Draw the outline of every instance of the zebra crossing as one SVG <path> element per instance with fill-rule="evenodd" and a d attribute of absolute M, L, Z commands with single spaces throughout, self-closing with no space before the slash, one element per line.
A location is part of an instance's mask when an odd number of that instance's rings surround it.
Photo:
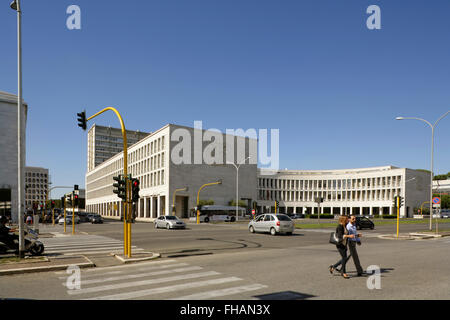
<path fill-rule="evenodd" d="M 62 283 L 65 288 L 68 299 L 85 300 L 126 300 L 130 299 L 185 300 L 199 300 L 221 298 L 243 294 L 264 289 L 266 285 L 251 283 L 241 278 L 230 275 L 225 275 L 213 270 L 206 270 L 201 266 L 194 265 L 174 260 L 161 260 L 141 263 L 133 265 L 127 265 L 83 270 L 79 270 L 79 286 L 75 288 L 71 285 L 74 276 L 65 274 L 65 272 L 57 272 Z"/>
<path fill-rule="evenodd" d="M 44 238 L 40 240 L 44 243 L 46 254 L 60 254 L 73 255 L 80 254 L 115 253 L 123 252 L 123 241 L 113 239 L 105 236 L 83 234 L 72 236 L 68 236 L 59 234 L 52 238 Z M 132 245 L 132 251 L 135 252 L 143 251 L 144 250 Z"/>

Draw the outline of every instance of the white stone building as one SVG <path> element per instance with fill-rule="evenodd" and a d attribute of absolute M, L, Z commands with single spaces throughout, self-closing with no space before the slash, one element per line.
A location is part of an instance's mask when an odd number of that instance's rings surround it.
<path fill-rule="evenodd" d="M 95 167 L 123 150 L 122 130 L 118 128 L 107 127 L 94 124 L 88 131 L 87 154 L 87 170 L 91 172 Z M 141 140 L 150 133 L 147 132 L 126 130 L 127 140 L 128 147 L 129 147 Z"/>
<path fill-rule="evenodd" d="M 0 187 L 0 214 L 11 215 L 14 222 L 17 222 L 18 213 L 17 209 L 18 199 L 18 163 L 17 112 L 18 108 L 17 103 L 18 97 L 12 94 L 0 91 L 0 156 Z M 22 169 L 25 165 L 26 152 L 26 122 L 28 105 L 23 101 L 22 108 L 21 141 Z M 25 194 L 22 192 L 22 200 L 23 210 L 25 210 Z M 22 171 L 22 182 L 24 175 Z"/>
<path fill-rule="evenodd" d="M 433 192 L 438 194 L 440 194 L 438 193 L 447 195 L 450 194 L 450 179 L 446 179 L 448 180 L 437 180 L 433 181 Z"/>
<path fill-rule="evenodd" d="M 256 140 L 248 138 L 228 135 L 220 133 L 216 138 L 224 143 L 217 149 L 211 150 L 211 143 L 204 137 L 209 136 L 212 132 L 170 124 L 150 134 L 128 149 L 128 174 L 140 180 L 140 199 L 137 208 L 137 221 L 151 221 L 158 216 L 172 213 L 173 195 L 175 190 L 187 187 L 187 191 L 177 192 L 175 199 L 176 215 L 184 218 L 188 217 L 192 209 L 196 206 L 198 189 L 204 184 L 221 180 L 221 185 L 209 186 L 201 190 L 200 199 L 205 200 L 213 200 L 216 205 L 226 205 L 236 197 L 236 168 L 232 165 L 226 164 L 227 160 L 238 164 L 251 154 L 254 164 L 243 164 L 239 170 L 239 198 L 256 199 L 257 170 L 256 159 Z M 123 173 L 123 151 L 110 158 L 86 173 L 86 211 L 99 213 L 105 216 L 119 219 L 122 214 L 122 206 L 117 195 L 113 193 L 113 177 Z M 214 163 L 203 159 L 204 154 L 210 154 L 217 159 L 221 159 Z M 182 142 L 188 144 L 186 149 L 179 148 Z M 238 147 L 243 143 L 244 147 L 243 152 L 238 152 Z"/>
<path fill-rule="evenodd" d="M 291 213 L 312 213 L 312 209 L 316 214 L 319 206 L 315 201 L 316 198 L 323 198 L 320 208 L 321 213 L 342 214 L 361 214 L 366 215 L 395 214 L 393 207 L 394 196 L 399 195 L 403 197 L 406 202 L 399 212 L 402 217 L 412 217 L 414 208 L 419 207 L 425 201 L 429 201 L 429 187 L 430 175 L 426 172 L 389 166 L 356 169 L 328 170 L 280 170 L 269 175 L 260 170 L 258 172 L 258 212 L 273 212 L 275 199 L 279 201 L 280 212 Z"/>
<path fill-rule="evenodd" d="M 44 204 L 45 202 L 50 183 L 49 170 L 45 168 L 37 167 L 31 167 L 27 166 L 25 169 L 25 209 L 29 210 L 33 209 L 33 204 Z"/>

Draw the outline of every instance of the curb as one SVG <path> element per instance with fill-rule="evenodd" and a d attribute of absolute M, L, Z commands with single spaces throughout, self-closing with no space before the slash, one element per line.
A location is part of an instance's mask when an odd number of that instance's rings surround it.
<path fill-rule="evenodd" d="M 151 254 L 153 255 L 149 257 L 137 258 L 125 258 L 120 255 L 116 254 L 113 254 L 113 256 L 125 264 L 129 263 L 146 261 L 151 260 L 153 260 L 161 257 L 162 256 L 158 253 L 146 252 L 141 252 L 140 254 L 144 253 Z"/>

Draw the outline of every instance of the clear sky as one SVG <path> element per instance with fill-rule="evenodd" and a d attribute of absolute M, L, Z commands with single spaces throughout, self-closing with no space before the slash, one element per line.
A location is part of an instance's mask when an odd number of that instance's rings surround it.
<path fill-rule="evenodd" d="M 193 126 L 194 120 L 202 120 L 204 128 L 280 129 L 280 169 L 333 169 L 391 165 L 402 167 L 429 169 L 431 129 L 419 121 L 394 121 L 397 115 L 420 117 L 433 122 L 450 108 L 450 2 L 442 0 L 427 1 L 331 0 L 142 0 L 138 1 L 74 0 L 22 0 L 23 18 L 23 74 L 24 98 L 29 104 L 27 128 L 27 165 L 49 167 L 53 185 L 84 185 L 87 134 L 77 126 L 76 113 L 84 109 L 91 115 L 106 106 L 114 106 L 122 113 L 128 130 L 153 131 L 169 123 Z M 0 0 L 0 90 L 17 94 L 16 39 L 16 14 L 9 7 L 10 0 Z M 450 115 L 437 126 L 435 144 L 435 173 L 450 172 Z M 366 27 L 367 7 L 373 3 L 381 8 L 381 30 L 370 30 Z M 68 30 L 66 7 L 76 3 L 81 9 L 81 30 Z M 120 126 L 114 114 L 95 118 L 96 124 Z M 58 197 L 63 193 L 54 191 L 51 196 Z"/>

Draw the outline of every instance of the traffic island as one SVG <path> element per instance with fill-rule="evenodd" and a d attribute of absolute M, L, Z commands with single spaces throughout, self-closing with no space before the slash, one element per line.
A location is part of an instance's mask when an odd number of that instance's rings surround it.
<path fill-rule="evenodd" d="M 394 240 L 415 240 L 417 237 L 412 236 L 408 234 L 400 234 L 399 233 L 398 238 L 396 234 L 388 234 L 386 235 L 380 235 L 377 237 L 381 239 Z"/>
<path fill-rule="evenodd" d="M 132 254 L 132 257 L 129 257 L 122 254 L 112 254 L 113 256 L 123 263 L 130 263 L 146 261 L 156 259 L 162 256 L 158 253 L 146 252 L 138 252 L 140 253 L 136 253 Z"/>
<path fill-rule="evenodd" d="M 32 256 L 21 259 L 17 257 L 4 257 L 0 258 L 0 276 L 7 275 L 50 271 L 65 270 L 71 266 L 77 266 L 81 268 L 95 267 L 95 264 L 86 257 L 81 255 L 82 256 L 40 256 L 32 257 Z"/>

